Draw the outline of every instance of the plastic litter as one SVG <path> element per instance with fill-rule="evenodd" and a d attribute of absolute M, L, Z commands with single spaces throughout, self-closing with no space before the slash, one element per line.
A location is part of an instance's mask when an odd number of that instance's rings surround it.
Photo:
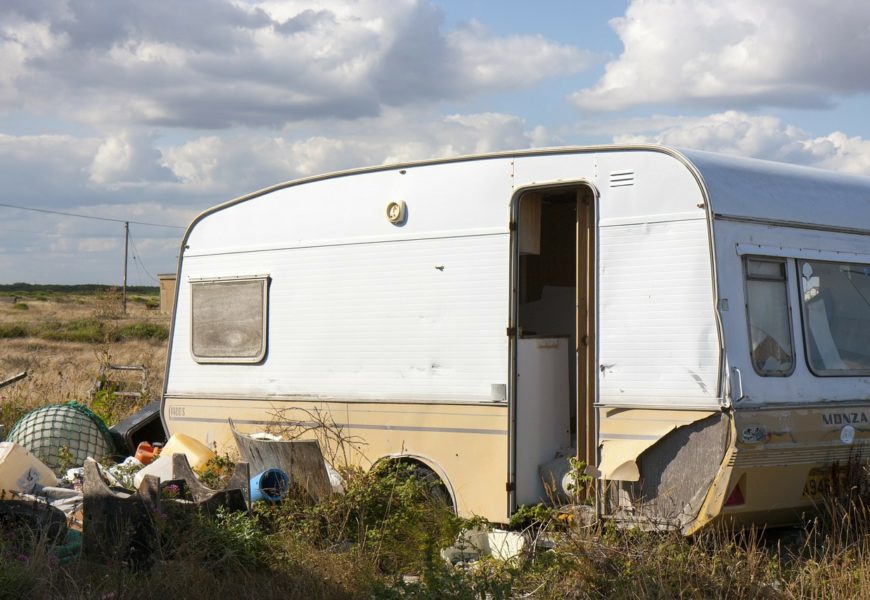
<path fill-rule="evenodd" d="M 155 401 L 148 404 L 137 412 L 132 414 L 110 428 L 116 446 L 124 454 L 134 454 L 138 445 L 141 441 L 155 442 L 166 442 L 166 435 L 160 417 L 160 401 Z"/>
<path fill-rule="evenodd" d="M 289 490 L 289 476 L 283 471 L 276 468 L 270 468 L 259 473 L 250 479 L 250 502 L 265 501 L 271 503 L 280 502 Z"/>
<path fill-rule="evenodd" d="M 172 471 L 172 467 L 173 463 L 171 454 L 164 454 L 140 470 L 133 476 L 133 488 L 138 489 L 146 475 L 151 475 L 156 477 L 162 481 L 165 481 L 173 478 Z"/>
<path fill-rule="evenodd" d="M 53 486 L 58 484 L 57 479 L 53 471 L 25 448 L 15 442 L 0 442 L 0 490 L 27 494 L 32 493 L 42 486 Z"/>
<path fill-rule="evenodd" d="M 115 449 L 111 434 L 101 419 L 86 407 L 75 402 L 64 404 L 44 406 L 27 414 L 16 423 L 8 435 L 7 441 L 18 443 L 27 449 L 56 473 L 70 465 L 83 465 L 89 455 L 100 460 L 115 454 Z"/>
<path fill-rule="evenodd" d="M 333 493 L 338 494 L 344 494 L 345 490 L 344 485 L 344 481 L 340 473 L 327 462 L 324 463 Z"/>
<path fill-rule="evenodd" d="M 130 489 L 134 487 L 134 475 L 143 468 L 143 464 L 135 457 L 127 457 L 123 462 L 107 467 L 99 466 L 105 478 L 113 485 L 124 487 Z"/>
<path fill-rule="evenodd" d="M 67 530 L 65 539 L 63 543 L 55 546 L 53 550 L 54 555 L 57 557 L 59 564 L 64 564 L 70 561 L 81 552 L 83 536 L 81 532 L 71 528 Z"/>
<path fill-rule="evenodd" d="M 474 529 L 461 532 L 454 545 L 440 551 L 441 556 L 447 563 L 452 565 L 473 563 L 485 557 L 489 557 L 504 561 L 510 560 L 520 555 L 526 546 L 526 537 L 521 533 L 497 529 L 489 531 Z"/>
<path fill-rule="evenodd" d="M 154 461 L 160 454 L 163 446 L 162 444 L 153 444 L 144 440 L 138 444 L 134 457 L 143 465 L 147 465 Z"/>
<path fill-rule="evenodd" d="M 206 445 L 192 437 L 183 433 L 178 433 L 171 436 L 164 446 L 161 455 L 184 454 L 187 456 L 190 466 L 194 469 L 202 468 L 211 459 L 215 456 L 215 452 Z"/>
<path fill-rule="evenodd" d="M 146 475 L 153 475 L 162 480 L 172 479 L 172 454 L 182 454 L 186 456 L 190 465 L 194 469 L 202 468 L 209 460 L 215 456 L 214 452 L 205 445 L 190 436 L 183 434 L 175 434 L 167 441 L 158 458 L 138 472 L 134 477 L 133 481 L 134 487 L 138 488 Z"/>

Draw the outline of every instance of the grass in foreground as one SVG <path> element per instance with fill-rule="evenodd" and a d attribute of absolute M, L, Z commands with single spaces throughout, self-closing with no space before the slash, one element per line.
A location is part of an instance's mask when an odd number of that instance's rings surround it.
<path fill-rule="evenodd" d="M 567 524 L 542 510 L 530 531 L 551 540 L 550 549 L 536 549 L 508 563 L 487 559 L 465 566 L 450 566 L 439 557 L 439 550 L 450 543 L 463 527 L 482 525 L 457 518 L 427 495 L 428 487 L 402 467 L 383 466 L 368 473 L 346 472 L 347 493 L 317 505 L 298 493 L 279 506 L 260 506 L 251 514 L 223 514 L 213 520 L 195 516 L 179 528 L 157 523 L 162 535 L 153 552 L 153 564 L 137 571 L 117 562 L 93 562 L 80 558 L 59 565 L 45 542 L 4 538 L 0 545 L 0 597 L 56 598 L 111 597 L 116 600 L 162 596 L 172 590 L 173 597 L 197 599 L 342 598 L 426 599 L 591 598 L 865 598 L 870 567 L 870 514 L 859 495 L 850 492 L 828 507 L 824 516 L 802 530 L 792 530 L 790 543 L 753 531 L 735 532 L 713 528 L 690 540 L 678 534 L 619 530 L 607 524 L 589 527 Z"/>
<path fill-rule="evenodd" d="M 429 498 L 428 489 L 402 467 L 391 469 L 385 465 L 371 472 L 346 471 L 347 494 L 315 504 L 297 492 L 280 506 L 259 508 L 254 514 L 223 515 L 215 521 L 196 517 L 179 528 L 163 522 L 150 567 L 137 570 L 122 561 L 89 560 L 80 556 L 62 564 L 47 540 L 6 527 L 0 528 L 0 598 L 67 599 L 111 598 L 115 600 L 164 597 L 215 600 L 222 598 L 267 600 L 271 598 L 498 599 L 517 598 L 861 598 L 870 596 L 870 517 L 867 478 L 863 466 L 848 478 L 854 483 L 839 491 L 820 519 L 803 530 L 793 530 L 788 543 L 753 531 L 737 533 L 711 528 L 690 541 L 677 534 L 618 530 L 606 525 L 585 527 L 560 521 L 550 509 L 530 510 L 529 532 L 552 541 L 550 549 L 538 549 L 508 563 L 485 559 L 467 567 L 448 566 L 438 554 L 462 528 L 486 524 L 459 519 Z M 0 342 L 0 376 L 28 370 L 28 378 L 0 391 L 0 423 L 10 427 L 22 414 L 43 404 L 85 400 L 103 362 L 147 365 L 150 390 L 160 390 L 166 345 L 141 304 L 133 320 L 119 318 L 116 299 L 97 296 L 82 302 L 68 297 L 27 302 L 28 310 L 0 303 L 0 331 L 13 332 Z M 107 397 L 101 413 L 122 417 L 136 408 Z"/>

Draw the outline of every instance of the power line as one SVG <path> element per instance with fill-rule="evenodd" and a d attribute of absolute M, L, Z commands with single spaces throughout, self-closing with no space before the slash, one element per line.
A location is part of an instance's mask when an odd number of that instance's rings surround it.
<path fill-rule="evenodd" d="M 139 266 L 143 270 L 148 277 L 155 281 L 159 280 L 151 274 L 146 267 L 138 250 L 133 239 L 132 234 L 130 237 L 130 243 L 133 250 L 133 257 L 136 262 L 138 272 Z"/>
<path fill-rule="evenodd" d="M 119 219 L 72 213 L 41 208 L 27 207 L 3 203 L 0 203 L 0 207 L 3 207 L 36 212 L 88 219 L 121 223 L 131 223 L 146 226 L 179 229 L 185 229 L 184 227 L 146 222 L 123 219 Z"/>

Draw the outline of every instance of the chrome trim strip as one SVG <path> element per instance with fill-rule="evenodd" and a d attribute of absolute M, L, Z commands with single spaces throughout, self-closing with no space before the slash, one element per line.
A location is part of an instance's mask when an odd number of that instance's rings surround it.
<path fill-rule="evenodd" d="M 252 401 L 290 403 L 297 402 L 301 403 L 340 404 L 368 404 L 381 406 L 388 405 L 427 405 L 448 407 L 453 406 L 465 406 L 507 408 L 507 402 L 483 400 L 479 401 L 456 401 L 415 399 L 379 400 L 356 398 L 341 398 L 306 396 L 258 396 L 203 393 L 205 394 L 164 394 L 164 401 L 218 401 L 222 400 L 231 401 Z"/>
<path fill-rule="evenodd" d="M 420 426 L 382 425 L 347 423 L 337 423 L 338 426 L 353 429 L 400 431 L 475 434 L 507 436 L 508 430 L 501 430 L 477 428 L 453 428 Z M 286 421 L 233 419 L 234 423 L 238 424 L 302 426 L 307 427 L 315 427 L 321 424 L 311 421 Z M 226 419 L 217 418 L 171 417 L 170 421 L 178 421 L 208 423 L 227 423 Z"/>
<path fill-rule="evenodd" d="M 833 226 L 793 221 L 769 219 L 765 218 L 740 216 L 717 213 L 713 215 L 714 219 L 724 221 L 780 227 L 849 234 L 865 236 L 870 235 L 870 229 L 847 227 Z"/>

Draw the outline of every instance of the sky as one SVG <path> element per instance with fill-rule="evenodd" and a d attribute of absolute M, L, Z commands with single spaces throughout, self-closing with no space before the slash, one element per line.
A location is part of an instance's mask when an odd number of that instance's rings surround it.
<path fill-rule="evenodd" d="M 484 152 L 541 147 L 617 143 L 662 143 L 870 175 L 870 4 L 864 0 L 564 0 L 265 0 L 3 0 L 0 4 L 0 283 L 121 283 L 125 221 L 130 221 L 129 285 L 156 285 L 158 273 L 174 272 L 183 229 L 203 209 L 282 181 L 346 168 Z M 52 211 L 114 219 L 101 221 L 38 211 Z"/>

